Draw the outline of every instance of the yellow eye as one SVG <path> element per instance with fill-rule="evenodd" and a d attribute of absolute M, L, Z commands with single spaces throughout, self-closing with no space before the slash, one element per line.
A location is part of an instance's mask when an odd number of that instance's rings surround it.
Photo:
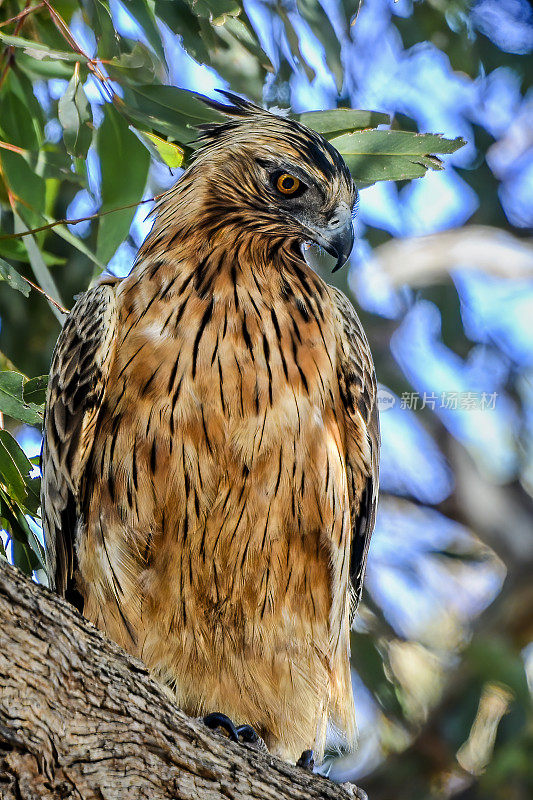
<path fill-rule="evenodd" d="M 300 186 L 300 182 L 298 178 L 287 173 L 283 173 L 277 178 L 276 185 L 278 190 L 284 194 L 289 195 L 293 194 L 297 191 Z"/>

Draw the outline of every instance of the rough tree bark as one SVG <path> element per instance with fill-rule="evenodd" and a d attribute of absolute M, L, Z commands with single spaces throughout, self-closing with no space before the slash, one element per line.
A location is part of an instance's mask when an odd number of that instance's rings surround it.
<path fill-rule="evenodd" d="M 144 666 L 104 637 L 68 604 L 5 563 L 0 565 L 0 799 L 5 800 L 145 800 L 205 800 L 238 799 L 293 800 L 345 800 L 361 796 L 352 786 L 343 787 L 243 745 L 236 745 L 180 712 L 148 674 Z"/>

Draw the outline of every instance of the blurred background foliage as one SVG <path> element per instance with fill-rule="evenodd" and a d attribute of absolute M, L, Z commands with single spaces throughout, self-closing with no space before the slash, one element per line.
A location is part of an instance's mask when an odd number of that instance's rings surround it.
<path fill-rule="evenodd" d="M 320 0 L 90 0 L 53 2 L 0 0 L 0 387 L 0 408 L 5 415 L 0 437 L 0 554 L 45 582 L 38 504 L 40 427 L 47 371 L 63 312 L 103 269 L 125 276 L 150 225 L 151 199 L 174 183 L 194 143 L 194 125 L 212 114 L 184 89 L 215 97 L 217 87 L 236 91 L 271 108 L 287 108 L 337 142 L 361 187 L 356 246 L 349 267 L 333 278 L 355 301 L 371 342 L 381 388 L 382 490 L 363 603 L 352 636 L 353 675 L 361 743 L 356 754 L 339 753 L 333 731 L 328 769 L 333 778 L 360 781 L 372 800 L 404 799 L 525 800 L 533 796 L 533 505 L 533 250 L 529 236 L 533 216 L 532 77 L 533 14 L 526 0 Z M 321 257 L 311 253 L 319 270 L 328 269 Z M 308 115 L 323 109 L 340 109 L 333 114 Z M 22 236 L 59 220 L 61 224 Z"/>

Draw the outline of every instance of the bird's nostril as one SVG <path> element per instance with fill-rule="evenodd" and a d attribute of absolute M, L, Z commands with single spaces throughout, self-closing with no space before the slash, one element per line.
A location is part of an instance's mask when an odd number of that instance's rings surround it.
<path fill-rule="evenodd" d="M 340 221 L 338 216 L 335 216 L 330 219 L 329 224 L 330 227 L 335 227 L 339 224 L 339 220 Z"/>

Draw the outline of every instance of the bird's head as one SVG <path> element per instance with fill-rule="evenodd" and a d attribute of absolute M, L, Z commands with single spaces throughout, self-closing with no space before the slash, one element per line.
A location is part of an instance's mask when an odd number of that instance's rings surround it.
<path fill-rule="evenodd" d="M 234 95 L 224 92 L 231 105 L 208 101 L 209 105 L 225 116 L 227 121 L 201 126 L 199 146 L 189 171 L 191 186 L 198 180 L 197 190 L 202 194 L 203 211 L 208 215 L 217 231 L 230 227 L 233 231 L 265 242 L 271 253 L 282 246 L 300 254 L 302 245 L 309 242 L 316 243 L 336 258 L 336 269 L 343 265 L 351 252 L 353 241 L 352 217 L 357 197 L 357 191 L 349 171 L 341 156 L 331 144 L 317 133 L 289 118 L 273 114 Z"/>

